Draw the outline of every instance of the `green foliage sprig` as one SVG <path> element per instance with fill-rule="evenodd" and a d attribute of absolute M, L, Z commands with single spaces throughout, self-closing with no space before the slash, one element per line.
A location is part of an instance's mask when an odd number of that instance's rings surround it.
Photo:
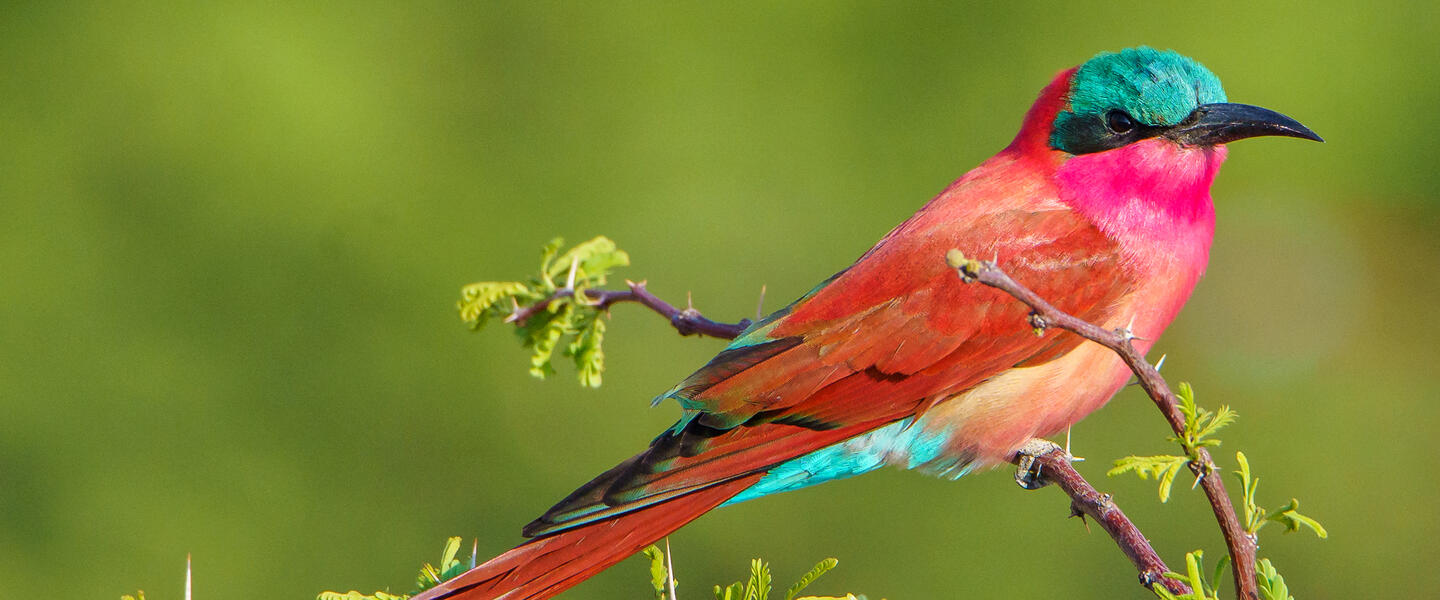
<path fill-rule="evenodd" d="M 641 551 L 641 554 L 650 559 L 651 584 L 654 591 L 656 600 L 667 600 L 670 595 L 668 589 L 672 584 L 672 575 L 666 554 L 655 545 L 650 545 Z"/>
<path fill-rule="evenodd" d="M 317 596 L 317 600 L 406 600 L 411 596 L 407 594 L 397 595 L 390 594 L 382 591 L 377 591 L 372 594 L 365 594 L 355 590 L 344 593 L 340 593 L 328 591 L 322 593 Z"/>
<path fill-rule="evenodd" d="M 1242 486 L 1243 497 L 1244 526 L 1247 533 L 1253 536 L 1257 535 L 1260 529 L 1271 522 L 1284 524 L 1286 533 L 1298 531 L 1302 526 L 1310 529 L 1321 539 L 1328 539 L 1328 532 L 1318 521 L 1298 512 L 1299 500 L 1293 498 L 1287 505 L 1268 513 L 1255 502 L 1255 494 L 1259 479 L 1252 476 L 1247 457 L 1241 452 L 1236 452 L 1236 458 L 1241 468 L 1234 473 Z"/>
<path fill-rule="evenodd" d="M 539 273 L 523 281 L 477 282 L 463 287 L 457 307 L 461 317 L 473 331 L 479 331 L 493 318 L 515 323 L 523 345 L 531 350 L 529 373 L 542 380 L 555 372 L 552 362 L 554 352 L 564 337 L 569 336 L 572 340 L 563 348 L 563 354 L 574 362 L 581 385 L 593 388 L 601 386 L 604 367 L 603 342 L 605 331 L 601 305 L 588 300 L 585 292 L 605 284 L 612 269 L 630 264 L 629 256 L 607 237 L 600 236 L 576 245 L 562 254 L 563 238 L 556 237 L 542 248 Z"/>
<path fill-rule="evenodd" d="M 1183 581 L 1193 589 L 1192 593 L 1178 595 L 1171 593 L 1162 586 L 1155 586 L 1154 590 L 1157 596 L 1165 600 L 1219 600 L 1219 594 L 1216 586 L 1229 562 L 1229 556 L 1222 557 L 1208 580 L 1203 575 L 1203 552 L 1199 549 L 1186 554 L 1187 574 L 1171 572 L 1165 573 L 1166 577 Z M 1288 592 L 1288 586 L 1269 559 L 1260 559 L 1257 563 L 1257 587 L 1261 600 L 1295 600 Z"/>
<path fill-rule="evenodd" d="M 1185 417 L 1183 435 L 1167 437 L 1169 441 L 1179 443 L 1188 455 L 1128 456 L 1118 460 L 1106 475 L 1113 476 L 1133 471 L 1143 479 L 1154 477 L 1159 479 L 1159 494 L 1162 502 L 1167 501 L 1175 478 L 1182 468 L 1194 465 L 1204 465 L 1195 471 L 1208 475 L 1213 472 L 1213 466 L 1200 462 L 1198 448 L 1219 446 L 1222 442 L 1213 436 L 1219 430 L 1235 421 L 1239 416 L 1225 405 L 1213 413 L 1197 405 L 1193 388 L 1184 382 L 1177 385 L 1176 395 L 1179 400 L 1179 408 Z M 1256 503 L 1255 497 L 1259 479 L 1253 475 L 1247 458 L 1243 452 L 1236 452 L 1236 458 L 1240 469 L 1234 472 L 1242 487 L 1243 526 L 1245 534 L 1255 538 L 1262 527 L 1270 522 L 1283 523 L 1289 533 L 1304 527 L 1311 529 L 1322 539 L 1328 538 L 1328 533 L 1318 521 L 1298 512 L 1299 502 L 1295 499 L 1282 508 L 1268 512 Z M 1192 590 L 1191 594 L 1177 595 L 1158 585 L 1151 588 L 1157 596 L 1166 600 L 1219 600 L 1215 585 L 1230 562 L 1230 556 L 1222 557 L 1208 581 L 1203 575 L 1203 551 L 1196 550 L 1186 554 L 1187 573 L 1166 572 L 1164 576 L 1185 582 Z M 1256 583 L 1263 600 L 1293 600 L 1283 579 L 1268 559 L 1259 559 L 1256 563 Z"/>
<path fill-rule="evenodd" d="M 1288 589 L 1283 578 L 1277 571 L 1269 559 L 1261 559 L 1257 564 L 1257 581 L 1262 600 L 1294 600 L 1293 596 L 1289 596 Z"/>
<path fill-rule="evenodd" d="M 438 567 L 427 562 L 423 564 L 417 577 L 415 595 L 461 574 L 476 565 L 476 557 L 474 548 L 467 566 L 458 559 L 462 537 L 449 537 L 447 541 Z M 377 591 L 372 594 L 364 594 L 354 590 L 344 593 L 326 591 L 319 594 L 316 600 L 407 600 L 412 594 L 397 595 L 381 591 Z"/>
<path fill-rule="evenodd" d="M 1165 600 L 1218 600 L 1218 591 L 1215 585 L 1221 578 L 1224 571 L 1230 560 L 1230 556 L 1223 556 L 1217 563 L 1212 575 L 1207 579 L 1204 575 L 1204 554 L 1200 549 L 1186 554 L 1186 573 L 1167 572 L 1163 575 L 1168 578 L 1179 580 L 1187 584 L 1193 591 L 1188 594 L 1177 595 L 1170 592 L 1163 586 L 1153 586 L 1156 595 Z"/>
<path fill-rule="evenodd" d="M 743 583 L 737 581 L 727 586 L 714 585 L 713 592 L 716 600 L 768 600 L 772 589 L 772 576 L 768 563 L 758 558 L 751 561 L 748 579 Z M 676 584 L 666 552 L 652 544 L 641 552 L 650 559 L 651 583 L 656 595 L 656 600 L 678 600 L 671 595 Z M 786 590 L 784 600 L 865 600 L 866 596 L 850 594 L 843 596 L 800 596 L 799 594 L 817 579 L 838 565 L 838 560 L 832 557 L 822 560 Z"/>
<path fill-rule="evenodd" d="M 1166 455 L 1144 456 L 1127 456 L 1116 461 L 1113 468 L 1106 472 L 1108 477 L 1134 471 L 1143 479 L 1154 478 L 1159 481 L 1158 491 L 1161 502 L 1167 502 L 1175 479 L 1181 470 L 1194 464 L 1201 464 L 1197 449 L 1220 445 L 1220 440 L 1212 437 L 1219 430 L 1232 423 L 1238 418 L 1238 414 L 1225 405 L 1213 413 L 1196 404 L 1193 388 L 1185 381 L 1177 385 L 1176 395 L 1179 400 L 1179 409 L 1186 419 L 1183 435 L 1167 437 L 1169 441 L 1179 443 L 1186 452 L 1185 456 Z"/>

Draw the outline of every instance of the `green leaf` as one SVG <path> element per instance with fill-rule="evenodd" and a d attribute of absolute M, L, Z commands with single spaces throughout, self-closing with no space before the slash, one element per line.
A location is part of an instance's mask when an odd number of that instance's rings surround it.
<path fill-rule="evenodd" d="M 461 291 L 461 299 L 457 305 L 461 319 L 475 332 L 484 327 L 489 318 L 510 313 L 515 306 L 509 300 L 514 299 L 517 304 L 523 298 L 529 304 L 534 293 L 527 284 L 517 282 L 481 282 L 464 286 Z"/>
<path fill-rule="evenodd" d="M 746 586 L 745 595 L 745 600 L 767 600 L 771 587 L 771 574 L 768 565 L 760 559 L 756 558 L 751 561 L 751 574 Z"/>
<path fill-rule="evenodd" d="M 1197 449 L 1221 445 L 1221 441 L 1211 437 L 1221 429 L 1238 419 L 1238 414 L 1227 406 L 1222 406 L 1218 412 L 1212 413 L 1196 404 L 1193 386 L 1183 381 L 1177 385 L 1175 394 L 1178 400 L 1178 409 L 1184 417 L 1183 431 L 1177 436 L 1171 436 L 1166 439 L 1181 444 L 1192 459 L 1198 458 Z"/>
<path fill-rule="evenodd" d="M 654 591 L 656 600 L 666 600 L 666 585 L 669 574 L 666 568 L 664 552 L 654 545 L 650 545 L 641 552 L 650 559 L 651 584 Z"/>
<path fill-rule="evenodd" d="M 447 572 L 461 566 L 461 562 L 457 558 L 462 540 L 462 538 L 457 536 L 448 538 L 441 558 L 442 572 Z"/>
<path fill-rule="evenodd" d="M 1221 445 L 1221 441 L 1217 439 L 1207 439 L 1220 429 L 1228 425 L 1238 418 L 1238 414 L 1226 406 L 1222 406 L 1217 413 L 1213 413 L 1202 407 L 1192 406 L 1194 418 L 1189 419 L 1183 442 L 1188 452 L 1193 455 L 1195 448 Z"/>
<path fill-rule="evenodd" d="M 1269 559 L 1261 559 L 1257 564 L 1257 587 L 1262 600 L 1294 600 L 1290 594 L 1282 576 L 1277 571 Z"/>
<path fill-rule="evenodd" d="M 1240 469 L 1235 472 L 1241 484 L 1244 491 L 1244 497 L 1247 502 L 1253 502 L 1255 482 L 1252 478 L 1251 470 L 1247 458 L 1243 452 L 1237 451 L 1236 456 Z"/>
<path fill-rule="evenodd" d="M 431 563 L 424 563 L 416 581 L 417 590 L 423 591 L 441 583 L 441 574 Z"/>
<path fill-rule="evenodd" d="M 1218 431 L 1220 429 L 1234 422 L 1238 417 L 1238 413 L 1232 410 L 1227 405 L 1222 405 L 1218 411 L 1212 416 L 1207 413 L 1208 421 L 1200 429 L 1196 435 L 1196 440 L 1202 440 Z"/>
<path fill-rule="evenodd" d="M 588 284 L 603 285 L 610 270 L 616 267 L 630 265 L 628 254 L 618 249 L 613 241 L 604 236 L 597 236 L 570 249 L 547 267 L 545 274 L 549 279 L 558 280 L 568 276 L 573 264 L 575 268 L 577 282 L 584 281 Z"/>
<path fill-rule="evenodd" d="M 588 312 L 579 319 L 578 331 L 572 343 L 567 346 L 565 354 L 573 358 L 581 385 L 586 387 L 597 388 L 601 386 L 604 367 L 604 356 L 602 345 L 606 327 L 598 312 Z"/>
<path fill-rule="evenodd" d="M 573 331 L 575 308 L 574 303 L 558 300 L 550 303 L 548 311 L 543 311 L 533 316 L 529 320 L 519 331 L 524 338 L 524 344 L 532 349 L 530 360 L 530 373 L 537 378 L 543 379 L 555 372 L 551 363 L 552 355 L 562 336 L 568 332 Z"/>
<path fill-rule="evenodd" d="M 552 291 L 557 288 L 549 274 L 551 270 L 551 265 L 559 250 L 563 246 L 564 242 L 563 238 L 557 236 L 541 248 L 541 255 L 540 276 L 548 291 Z"/>
<path fill-rule="evenodd" d="M 1174 480 L 1180 471 L 1190 463 L 1190 458 L 1181 456 L 1163 455 L 1155 456 L 1128 456 L 1115 461 L 1114 467 L 1107 472 L 1107 476 L 1114 476 L 1132 471 L 1136 472 L 1143 480 L 1153 477 L 1159 480 L 1159 496 L 1162 503 L 1167 502 L 1169 497 Z"/>
<path fill-rule="evenodd" d="M 1181 382 L 1177 385 L 1176 394 L 1179 401 L 1179 409 L 1186 418 L 1186 425 L 1185 430 L 1187 435 L 1196 430 L 1197 410 L 1193 389 L 1188 382 Z"/>
<path fill-rule="evenodd" d="M 1237 451 L 1236 458 L 1241 468 L 1235 473 L 1241 485 L 1242 495 L 1242 505 L 1246 531 L 1253 535 L 1262 527 L 1265 521 L 1261 515 L 1265 514 L 1263 508 L 1259 507 L 1255 500 L 1256 489 L 1258 488 L 1258 478 L 1253 478 L 1247 457 L 1243 453 Z"/>
<path fill-rule="evenodd" d="M 460 547 L 461 537 L 453 537 L 448 539 L 446 548 L 442 560 L 442 567 L 440 577 L 440 581 L 447 581 L 462 574 L 467 570 L 467 566 L 458 559 L 458 554 Z"/>
<path fill-rule="evenodd" d="M 1203 551 L 1197 550 L 1186 554 L 1187 577 L 1191 589 L 1197 593 L 1203 594 L 1205 587 L 1203 577 L 1201 573 L 1201 566 L 1203 559 Z"/>
<path fill-rule="evenodd" d="M 745 587 L 741 583 L 737 582 L 723 589 L 719 585 L 715 586 L 715 592 L 717 600 L 743 600 L 745 593 Z"/>
<path fill-rule="evenodd" d="M 792 600 L 809 585 L 821 576 L 838 565 L 838 559 L 831 557 L 823 560 L 818 563 L 798 581 L 788 589 L 785 596 L 785 600 Z"/>
<path fill-rule="evenodd" d="M 1163 574 L 1164 577 L 1185 582 L 1193 592 L 1176 596 L 1161 585 L 1155 585 L 1151 587 L 1152 592 L 1162 599 L 1171 600 L 1218 600 L 1218 593 L 1211 584 L 1206 582 L 1203 576 L 1203 551 L 1198 549 L 1186 554 L 1186 573 L 1167 572 Z M 1216 570 L 1217 575 L 1221 569 Z"/>
<path fill-rule="evenodd" d="M 1298 512 L 1299 504 L 1298 499 L 1292 498 L 1290 504 L 1275 511 L 1266 516 L 1267 521 L 1278 522 L 1286 526 L 1286 532 L 1298 531 L 1302 525 L 1310 529 L 1320 538 L 1324 539 L 1328 538 L 1328 533 L 1322 525 L 1312 518 Z"/>
<path fill-rule="evenodd" d="M 1269 522 L 1277 522 L 1285 526 L 1287 533 L 1297 531 L 1302 527 L 1310 529 L 1321 539 L 1328 539 L 1328 533 L 1318 521 L 1299 512 L 1299 501 L 1293 498 L 1289 504 L 1267 514 L 1265 510 L 1256 503 L 1255 498 L 1258 485 L 1258 477 L 1253 477 L 1247 457 L 1241 452 L 1237 452 L 1236 457 L 1241 468 L 1235 473 L 1241 484 L 1245 525 L 1247 532 L 1253 535 Z"/>
<path fill-rule="evenodd" d="M 422 566 L 416 581 L 417 591 L 423 591 L 439 584 L 463 572 L 464 568 L 456 557 L 459 551 L 461 541 L 461 537 L 449 537 L 443 551 L 439 569 L 430 563 L 426 563 Z"/>
<path fill-rule="evenodd" d="M 1212 577 L 1210 581 L 1214 585 L 1221 581 L 1223 573 L 1232 560 L 1230 556 L 1227 554 L 1221 557 L 1218 561 Z"/>
<path fill-rule="evenodd" d="M 407 595 L 394 595 L 379 591 L 376 592 L 372 595 L 367 595 L 353 590 L 346 593 L 338 593 L 329 591 L 323 592 L 317 596 L 317 600 L 406 600 L 411 596 Z M 139 600 L 144 600 L 143 594 Z"/>

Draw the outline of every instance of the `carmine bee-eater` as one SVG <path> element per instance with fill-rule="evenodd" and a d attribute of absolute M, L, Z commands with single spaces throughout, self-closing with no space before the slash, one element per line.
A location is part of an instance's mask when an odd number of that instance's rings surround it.
<path fill-rule="evenodd" d="M 1043 89 L 1010 145 L 959 179 L 888 234 L 853 264 L 790 305 L 753 324 L 707 364 L 659 398 L 677 400 L 683 416 L 643 451 L 584 485 L 522 530 L 532 540 L 421 595 L 420 599 L 535 599 L 552 597 L 717 507 L 894 465 L 952 479 L 982 467 L 1005 463 L 1031 438 L 1059 433 L 1107 401 L 1126 382 L 1130 372 L 1111 351 L 1064 331 L 1032 332 L 1028 307 L 997 289 L 964 283 L 946 263 L 947 249 L 996 260 L 1009 275 L 1068 313 L 1108 328 L 1130 326 L 1143 353 L 1177 314 L 1205 269 L 1215 224 L 1209 188 L 1226 155 L 1225 143 L 1249 137 L 1275 135 L 1321 140 L 1294 119 L 1261 107 L 1229 103 L 1217 77 L 1197 62 L 1174 52 L 1141 47 L 1097 56 L 1059 74 Z"/>

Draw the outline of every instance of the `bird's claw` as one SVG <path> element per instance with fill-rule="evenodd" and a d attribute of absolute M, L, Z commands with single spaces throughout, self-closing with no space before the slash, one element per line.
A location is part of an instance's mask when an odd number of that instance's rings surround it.
<path fill-rule="evenodd" d="M 1039 489 L 1051 483 L 1043 474 L 1042 465 L 1036 458 L 1057 451 L 1069 456 L 1060 446 L 1048 440 L 1033 437 L 1016 451 L 1015 458 L 1017 469 L 1015 476 L 1016 483 L 1021 487 L 1028 490 Z"/>

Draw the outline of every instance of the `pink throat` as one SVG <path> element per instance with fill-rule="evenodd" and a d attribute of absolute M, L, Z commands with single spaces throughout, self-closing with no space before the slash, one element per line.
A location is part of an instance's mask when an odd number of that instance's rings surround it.
<path fill-rule="evenodd" d="M 1173 252 L 1198 251 L 1202 256 L 1207 255 L 1214 230 L 1214 210 L 1210 194 L 1210 186 L 1226 155 L 1225 147 L 1184 147 L 1162 138 L 1154 138 L 1109 151 L 1071 157 L 1060 165 L 1054 176 L 1062 201 L 1094 222 L 1106 233 L 1128 245 L 1138 243 L 1137 251 L 1169 250 Z"/>

